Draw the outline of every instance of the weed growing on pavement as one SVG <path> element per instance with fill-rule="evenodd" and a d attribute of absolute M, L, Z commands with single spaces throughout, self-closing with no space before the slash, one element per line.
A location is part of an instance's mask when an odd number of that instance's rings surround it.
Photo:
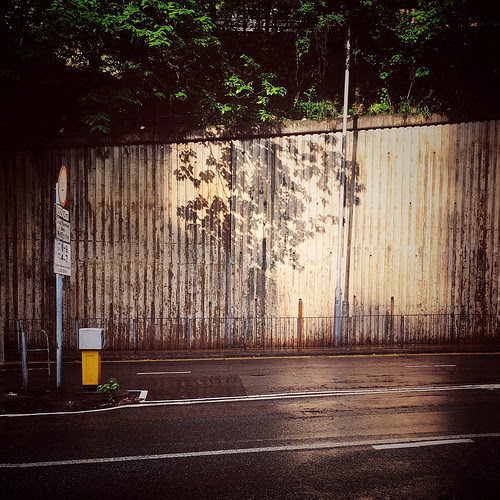
<path fill-rule="evenodd" d="M 109 402 L 114 403 L 120 391 L 120 386 L 116 379 L 110 378 L 107 383 L 98 385 L 97 390 L 99 393 L 104 393 L 107 398 Z"/>

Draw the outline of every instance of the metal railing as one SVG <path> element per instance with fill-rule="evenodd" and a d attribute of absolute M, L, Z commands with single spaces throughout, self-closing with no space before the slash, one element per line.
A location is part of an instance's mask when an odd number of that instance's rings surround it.
<path fill-rule="evenodd" d="M 30 369 L 28 363 L 28 353 L 39 352 L 44 352 L 47 359 L 48 384 L 50 384 L 51 375 L 50 362 L 50 346 L 49 337 L 46 331 L 42 329 L 38 331 L 22 331 L 20 334 L 20 346 L 22 366 L 23 386 L 24 393 L 27 393 L 29 389 L 29 378 L 28 373 Z M 36 334 L 38 333 L 45 338 L 45 347 L 33 347 L 30 342 L 32 334 Z"/>
<path fill-rule="evenodd" d="M 357 315 L 341 318 L 342 334 L 336 346 L 334 335 L 335 317 L 258 317 L 236 318 L 217 317 L 133 318 L 103 318 L 65 319 L 63 327 L 63 350 L 77 350 L 77 330 L 84 327 L 96 327 L 105 329 L 105 350 L 139 351 L 166 350 L 220 350 L 229 348 L 248 349 L 282 349 L 286 350 L 343 348 L 362 347 L 392 347 L 403 348 L 408 346 L 431 345 L 500 343 L 500 314 L 427 314 L 387 315 Z M 44 330 L 48 332 L 51 344 L 55 346 L 55 321 L 27 320 L 9 320 L 6 329 L 6 352 L 20 351 L 20 331 L 25 330 Z M 41 335 L 31 337 L 31 345 L 43 347 L 46 339 Z"/>

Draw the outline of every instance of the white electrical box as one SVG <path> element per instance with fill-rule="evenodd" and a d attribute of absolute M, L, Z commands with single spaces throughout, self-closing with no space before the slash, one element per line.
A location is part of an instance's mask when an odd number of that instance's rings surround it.
<path fill-rule="evenodd" d="M 104 345 L 104 329 L 96 328 L 79 328 L 79 350 L 99 350 L 103 349 Z"/>

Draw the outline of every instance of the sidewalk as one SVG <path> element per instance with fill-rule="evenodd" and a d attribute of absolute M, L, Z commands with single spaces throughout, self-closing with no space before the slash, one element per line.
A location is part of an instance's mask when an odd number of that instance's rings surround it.
<path fill-rule="evenodd" d="M 98 407 L 106 401 L 102 394 L 79 392 L 79 386 L 82 378 L 77 376 L 81 371 L 81 364 L 74 361 L 64 361 L 62 368 L 62 375 L 63 385 L 61 389 L 56 388 L 56 364 L 51 361 L 51 372 L 49 380 L 47 368 L 47 362 L 43 363 L 38 362 L 30 363 L 28 372 L 29 388 L 27 394 L 23 391 L 22 365 L 18 362 L 6 363 L 0 366 L 0 414 L 21 413 L 33 413 L 84 410 Z"/>
<path fill-rule="evenodd" d="M 72 351 L 64 353 L 62 370 L 62 389 L 56 388 L 56 365 L 51 361 L 51 374 L 49 383 L 46 362 L 30 363 L 29 382 L 29 392 L 25 394 L 22 387 L 22 372 L 20 362 L 12 361 L 0 365 L 0 415 L 25 413 L 66 412 L 94 409 L 109 406 L 104 395 L 96 392 L 81 392 L 81 364 L 78 352 Z M 252 358 L 327 356 L 357 356 L 421 354 L 482 353 L 500 353 L 500 345 L 491 344 L 483 345 L 464 344 L 455 346 L 409 346 L 402 349 L 384 347 L 370 348 L 302 349 L 299 354 L 296 350 L 255 350 L 229 349 L 222 351 L 166 351 L 130 352 L 102 351 L 102 363 L 124 361 L 144 361 L 212 359 L 237 358 Z M 136 388 L 121 386 L 121 397 L 128 397 L 127 390 Z M 131 372 L 134 364 L 130 362 Z M 106 382 L 104 375 L 101 380 Z"/>

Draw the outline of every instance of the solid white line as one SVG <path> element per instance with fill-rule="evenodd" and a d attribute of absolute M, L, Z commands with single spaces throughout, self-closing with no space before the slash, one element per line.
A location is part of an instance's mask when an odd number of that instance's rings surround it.
<path fill-rule="evenodd" d="M 147 402 L 150 405 L 185 405 L 209 403 L 222 403 L 229 402 L 250 401 L 271 400 L 305 398 L 312 398 L 338 396 L 352 396 L 378 394 L 407 393 L 421 393 L 450 391 L 463 390 L 493 390 L 500 389 L 500 384 L 470 384 L 468 385 L 444 386 L 424 386 L 420 387 L 384 388 L 351 389 L 314 392 L 281 393 L 258 395 L 239 396 L 202 398 L 178 400 L 155 400 Z"/>
<path fill-rule="evenodd" d="M 425 393 L 453 391 L 468 390 L 496 390 L 500 389 L 500 384 L 467 384 L 469 385 L 441 386 L 403 387 L 369 388 L 363 389 L 342 389 L 329 391 L 313 392 L 280 393 L 257 395 L 249 395 L 222 397 L 215 397 L 191 399 L 173 400 L 156 400 L 127 405 L 87 410 L 52 412 L 34 413 L 0 414 L 0 418 L 5 417 L 9 418 L 22 417 L 71 415 L 135 408 L 139 408 L 158 406 L 180 406 L 197 404 L 226 403 L 260 401 L 290 399 L 315 398 L 338 396 L 357 396 L 379 394 L 392 394 Z"/>
<path fill-rule="evenodd" d="M 451 439 L 447 440 L 435 440 L 418 442 L 398 443 L 375 445 L 371 446 L 377 450 L 395 449 L 408 448 L 421 447 L 454 444 L 471 443 L 475 442 L 471 439 Z"/>
<path fill-rule="evenodd" d="M 249 448 L 229 449 L 199 451 L 161 454 L 112 457 L 67 460 L 24 463 L 0 463 L 0 469 L 36 468 L 41 467 L 77 465 L 112 463 L 153 460 L 164 460 L 171 459 L 204 457 L 258 453 L 323 450 L 354 447 L 378 446 L 399 443 L 409 443 L 404 439 L 371 440 L 339 442 L 335 441 L 325 441 L 321 442 Z M 427 437 L 415 438 L 412 443 L 425 442 L 434 442 L 438 444 L 451 444 L 451 442 L 468 442 L 480 438 L 500 438 L 500 433 L 484 433 L 480 434 L 445 436 L 436 436 L 432 441 Z"/>
<path fill-rule="evenodd" d="M 191 371 L 164 371 L 162 372 L 138 372 L 137 375 L 162 375 L 181 374 L 191 374 Z"/>

